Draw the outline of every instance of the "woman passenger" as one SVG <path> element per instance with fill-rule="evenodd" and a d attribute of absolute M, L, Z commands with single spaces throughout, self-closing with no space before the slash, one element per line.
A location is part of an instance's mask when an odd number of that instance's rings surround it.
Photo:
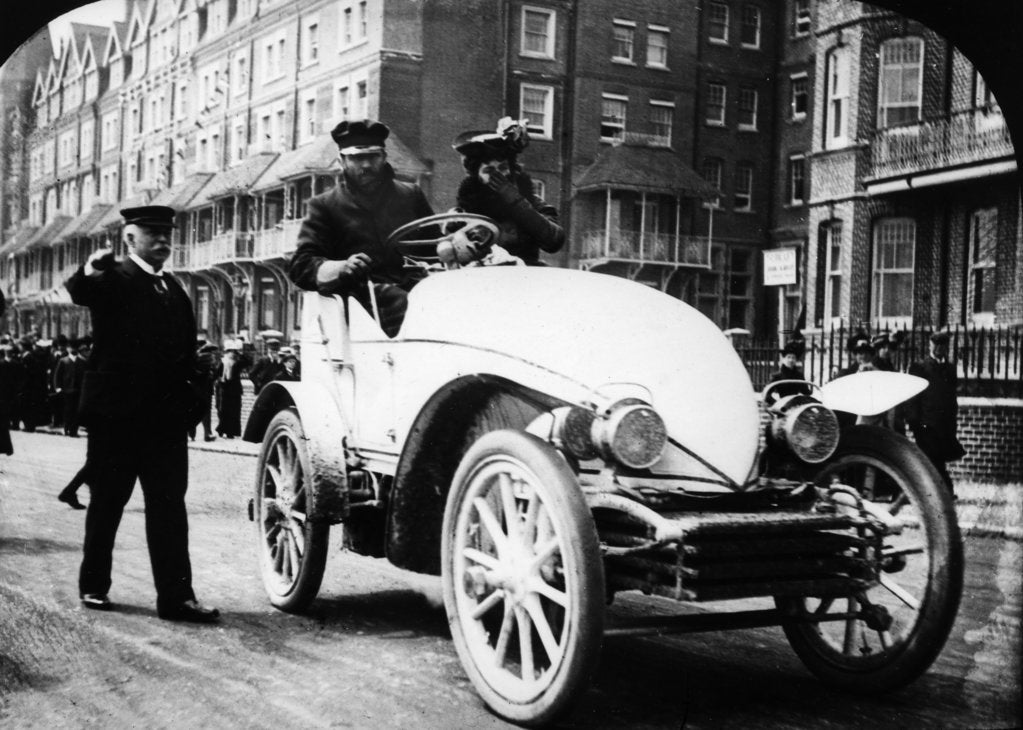
<path fill-rule="evenodd" d="M 496 222 L 500 230 L 496 244 L 528 265 L 541 265 L 540 250 L 550 253 L 558 252 L 564 244 L 565 234 L 558 221 L 558 211 L 534 194 L 533 181 L 518 161 L 518 156 L 529 143 L 525 120 L 516 121 L 506 117 L 498 122 L 498 132 L 465 132 L 456 138 L 452 147 L 462 155 L 462 163 L 468 175 L 459 184 L 456 210 L 490 217 Z M 460 254 L 458 263 L 467 263 Z"/>

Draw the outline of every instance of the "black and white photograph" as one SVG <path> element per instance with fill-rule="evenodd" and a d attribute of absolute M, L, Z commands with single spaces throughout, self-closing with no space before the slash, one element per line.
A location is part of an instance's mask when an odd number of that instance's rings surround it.
<path fill-rule="evenodd" d="M 1023 728 L 1023 198 L 1017 148 L 1023 143 L 1023 5 L 997 0 L 44 0 L 6 9 L 0 36 L 0 725 L 12 728 L 845 728 Z"/>

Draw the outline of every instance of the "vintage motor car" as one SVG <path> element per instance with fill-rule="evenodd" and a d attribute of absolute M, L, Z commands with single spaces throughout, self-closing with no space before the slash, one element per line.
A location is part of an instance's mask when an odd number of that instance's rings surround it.
<path fill-rule="evenodd" d="M 475 216 L 444 214 L 399 229 L 392 238 L 405 255 L 433 272 L 410 292 L 408 313 L 396 337 L 386 337 L 373 313 L 352 300 L 307 293 L 302 308 L 301 382 L 273 382 L 262 391 L 246 427 L 245 439 L 262 443 L 249 515 L 255 523 L 262 578 L 272 605 L 294 613 L 307 607 L 321 587 L 331 526 L 341 525 L 346 551 L 385 558 L 405 570 L 440 575 L 455 650 L 478 692 L 495 713 L 523 725 L 542 725 L 567 712 L 598 660 L 603 635 L 780 626 L 800 659 L 824 682 L 854 692 L 879 692 L 901 687 L 925 672 L 943 647 L 956 615 L 963 579 L 963 548 L 950 498 L 928 459 L 903 435 L 866 423 L 840 428 L 836 410 L 868 419 L 921 391 L 923 380 L 898 373 L 862 372 L 819 388 L 799 380 L 773 384 L 758 398 L 732 345 L 712 322 L 681 301 L 629 280 L 577 270 L 501 265 L 438 271 L 433 258 L 440 238 L 415 239 L 428 224 L 493 226 Z M 621 591 L 641 591 L 664 603 L 665 615 L 605 624 L 608 603 Z M 713 601 L 714 611 L 683 609 Z"/>

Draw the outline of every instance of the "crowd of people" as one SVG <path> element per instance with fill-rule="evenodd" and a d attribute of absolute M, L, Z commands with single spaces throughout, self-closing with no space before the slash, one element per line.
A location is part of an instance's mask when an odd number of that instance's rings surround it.
<path fill-rule="evenodd" d="M 871 420 L 872 425 L 881 425 L 903 435 L 909 432 L 920 449 L 934 465 L 950 495 L 955 498 L 954 486 L 947 465 L 962 458 L 967 453 L 958 439 L 958 402 L 957 397 L 958 377 L 955 365 L 949 358 L 950 334 L 946 331 L 937 331 L 930 335 L 927 355 L 909 363 L 905 372 L 927 380 L 927 386 L 922 392 L 899 406 Z M 898 372 L 893 354 L 902 344 L 902 332 L 882 332 L 871 336 L 860 330 L 852 335 L 846 347 L 851 359 L 847 366 L 833 373 L 834 379 L 871 371 Z M 795 337 L 780 350 L 781 366 L 770 376 L 770 382 L 805 379 L 801 363 L 805 354 L 805 341 Z"/>
<path fill-rule="evenodd" d="M 15 339 L 8 332 L 0 336 L 0 416 L 9 429 L 31 431 L 44 426 L 61 429 L 65 435 L 75 437 L 79 436 L 78 400 L 92 343 L 91 337 L 73 338 L 62 335 L 49 339 L 43 338 L 37 331 Z"/>
<path fill-rule="evenodd" d="M 92 336 L 76 338 L 61 334 L 49 340 L 36 331 L 17 338 L 8 333 L 0 335 L 0 418 L 8 429 L 33 432 L 40 428 L 57 429 L 68 437 L 80 436 L 79 401 L 92 344 Z M 299 380 L 298 346 L 281 346 L 279 338 L 264 339 L 265 355 L 254 358 L 254 346 L 241 337 L 228 339 L 222 348 L 200 335 L 196 344 L 197 352 L 196 384 L 203 396 L 203 416 L 201 421 L 205 441 L 214 441 L 219 436 L 230 439 L 242 435 L 241 419 L 243 380 L 250 380 L 254 395 L 272 380 Z M 214 432 L 212 421 L 213 413 L 218 418 Z M 194 440 L 197 430 L 192 429 L 189 436 Z"/>

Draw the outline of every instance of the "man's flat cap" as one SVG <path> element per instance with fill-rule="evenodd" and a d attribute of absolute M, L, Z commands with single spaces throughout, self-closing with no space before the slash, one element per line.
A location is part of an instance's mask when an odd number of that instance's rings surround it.
<path fill-rule="evenodd" d="M 950 333 L 947 331 L 938 331 L 930 335 L 930 341 L 936 344 L 942 344 L 947 345 L 950 340 Z"/>
<path fill-rule="evenodd" d="M 386 125 L 375 120 L 363 119 L 365 120 L 341 121 L 331 132 L 331 136 L 339 148 L 340 154 L 354 154 L 378 151 L 382 150 L 390 131 Z"/>
<path fill-rule="evenodd" d="M 154 226 L 175 227 L 174 219 L 176 212 L 172 207 L 153 205 L 121 209 L 120 213 L 124 219 L 125 224 L 132 224 L 144 226 Z"/>

